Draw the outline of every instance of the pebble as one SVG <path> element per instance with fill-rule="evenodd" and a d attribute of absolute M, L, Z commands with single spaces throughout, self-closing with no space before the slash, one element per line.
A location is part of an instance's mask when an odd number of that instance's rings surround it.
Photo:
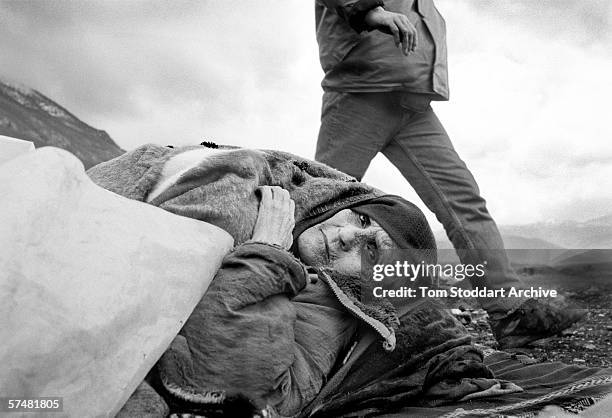
<path fill-rule="evenodd" d="M 549 338 L 540 339 L 540 340 L 533 341 L 529 344 L 532 346 L 538 347 L 542 347 L 543 348 L 548 346 L 553 339 L 553 337 L 549 337 Z"/>
<path fill-rule="evenodd" d="M 476 309 L 471 312 L 471 315 L 472 321 L 486 321 L 486 320 L 488 316 L 487 312 L 481 309 Z"/>

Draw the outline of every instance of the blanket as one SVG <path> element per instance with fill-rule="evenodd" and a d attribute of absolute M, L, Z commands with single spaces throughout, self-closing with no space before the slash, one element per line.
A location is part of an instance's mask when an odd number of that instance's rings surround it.
<path fill-rule="evenodd" d="M 475 398 L 467 397 L 460 401 L 438 405 L 424 404 L 407 406 L 375 416 L 390 418 L 397 418 L 409 416 L 454 418 L 465 417 L 516 417 L 529 418 L 537 416 L 548 405 L 556 405 L 571 414 L 582 412 L 588 417 L 591 408 L 596 409 L 599 401 L 612 394 L 612 368 L 587 367 L 554 362 L 538 362 L 526 355 L 488 349 L 484 351 L 484 363 L 497 378 L 520 386 L 523 390 L 519 392 L 494 394 L 492 396 Z M 361 410 L 359 416 L 368 416 L 371 411 Z"/>

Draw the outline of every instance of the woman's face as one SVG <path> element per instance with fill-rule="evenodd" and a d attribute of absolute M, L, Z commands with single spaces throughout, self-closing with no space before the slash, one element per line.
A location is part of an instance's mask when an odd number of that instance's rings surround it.
<path fill-rule="evenodd" d="M 381 250 L 396 248 L 393 241 L 380 225 L 366 215 L 361 215 L 349 209 L 345 209 L 339 212 L 329 219 L 306 230 L 297 238 L 298 250 L 300 257 L 305 263 L 314 267 L 328 267 L 338 272 L 353 276 L 360 275 L 362 256 L 362 252 L 369 262 L 374 263 L 378 258 Z"/>

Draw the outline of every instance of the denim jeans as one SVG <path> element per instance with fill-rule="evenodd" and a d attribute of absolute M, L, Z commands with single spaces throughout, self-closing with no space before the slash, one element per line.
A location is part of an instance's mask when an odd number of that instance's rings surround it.
<path fill-rule="evenodd" d="M 324 92 L 321 122 L 315 159 L 351 175 L 360 181 L 376 153 L 381 152 L 395 165 L 442 224 L 462 263 L 477 264 L 486 259 L 488 272 L 485 277 L 471 281 L 472 286 L 486 287 L 492 289 L 507 289 L 511 287 L 523 287 L 520 280 L 511 267 L 498 229 L 487 209 L 474 177 L 456 152 L 444 128 L 426 98 L 399 92 L 364 93 Z M 501 316 L 518 307 L 524 300 L 516 298 L 480 299 L 484 309 L 495 316 Z"/>

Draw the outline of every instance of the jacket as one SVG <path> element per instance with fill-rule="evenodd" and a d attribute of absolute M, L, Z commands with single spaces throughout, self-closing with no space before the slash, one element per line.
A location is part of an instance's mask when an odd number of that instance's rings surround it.
<path fill-rule="evenodd" d="M 422 29 L 418 26 L 421 44 L 432 43 L 425 53 L 431 57 L 423 56 L 423 48 L 406 57 L 395 45 L 391 36 L 376 30 L 367 31 L 363 22 L 366 12 L 384 2 L 375 0 L 315 0 L 316 34 L 321 65 L 325 74 L 322 84 L 324 91 L 358 92 L 362 93 L 369 92 L 401 91 L 428 95 L 431 100 L 448 100 L 449 96 L 446 36 L 446 23 L 434 5 L 433 0 L 386 0 L 383 5 L 386 10 L 410 15 L 413 2 L 423 25 Z M 424 87 L 422 79 L 427 79 L 430 85 Z"/>
<path fill-rule="evenodd" d="M 262 185 L 278 185 L 287 189 L 296 203 L 296 226 L 320 215 L 321 211 L 347 207 L 372 198 L 381 192 L 329 167 L 284 152 L 225 148 L 189 147 L 178 149 L 146 145 L 87 171 L 94 182 L 123 196 L 147 202 L 180 215 L 203 220 L 224 228 L 235 238 L 237 246 L 225 259 L 213 282 L 181 331 L 158 363 L 152 382 L 173 410 L 211 414 L 216 408 L 224 412 L 244 398 L 257 409 L 269 408 L 282 416 L 337 414 L 338 410 L 370 408 L 369 399 L 391 399 L 386 405 L 410 400 L 427 401 L 427 393 L 435 393 L 436 399 L 455 400 L 498 384 L 483 364 L 481 354 L 470 345 L 468 333 L 452 316 L 433 301 L 424 300 L 399 312 L 386 300 L 363 303 L 355 278 L 338 276 L 334 272 L 316 271 L 317 286 L 306 285 L 313 275 L 294 255 L 277 247 L 250 241 L 258 210 L 256 188 Z M 483 380 L 479 385 L 473 383 L 476 378 Z"/>

